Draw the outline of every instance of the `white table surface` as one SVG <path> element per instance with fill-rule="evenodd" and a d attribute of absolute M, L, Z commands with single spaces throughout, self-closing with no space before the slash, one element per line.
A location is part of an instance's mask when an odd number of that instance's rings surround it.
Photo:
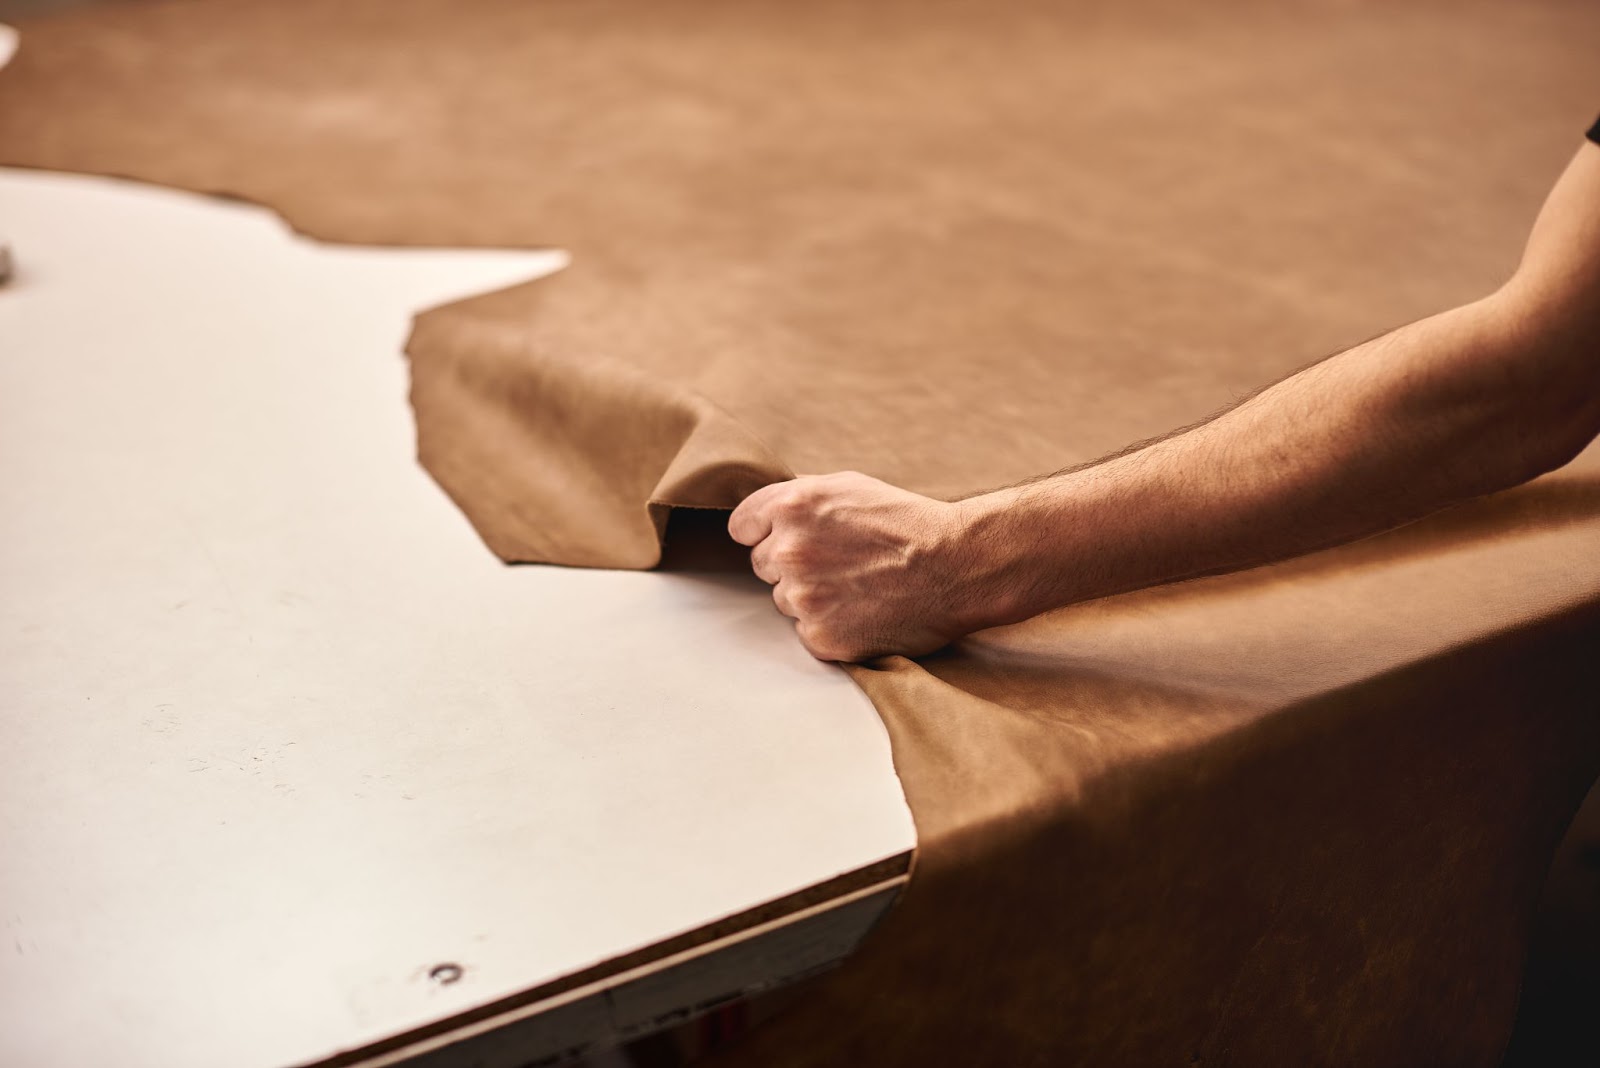
<path fill-rule="evenodd" d="M 412 311 L 552 270 L 561 257 L 523 252 L 382 250 L 319 245 L 293 236 L 265 210 L 102 179 L 0 170 L 0 239 L 13 244 L 17 276 L 0 290 L 0 1065 L 280 1066 L 313 1060 L 458 1013 L 910 849 L 914 840 L 879 719 L 842 672 L 807 658 L 755 579 L 501 566 L 415 462 L 401 346 Z M 426 977 L 443 960 L 465 965 L 462 981 L 444 987 Z"/>

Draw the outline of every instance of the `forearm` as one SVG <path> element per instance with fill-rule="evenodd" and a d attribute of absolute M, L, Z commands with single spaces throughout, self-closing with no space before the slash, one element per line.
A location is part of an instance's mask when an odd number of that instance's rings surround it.
<path fill-rule="evenodd" d="M 850 471 L 777 483 L 752 493 L 729 518 L 730 535 L 752 548 L 752 565 L 813 655 L 832 661 L 928 652 L 971 630 L 1013 622 L 1061 605 L 1185 578 L 1256 566 L 1388 529 L 1468 498 L 1506 488 L 1568 462 L 1600 431 L 1600 146 L 1585 143 L 1547 200 L 1516 275 L 1493 296 L 1408 326 L 1329 359 L 1277 384 L 1206 423 L 1080 469 L 957 502 L 935 501 Z"/>
<path fill-rule="evenodd" d="M 1511 290 L 1402 328 L 1307 369 L 1204 425 L 1105 463 L 961 502 L 972 579 L 967 607 L 973 627 L 1016 621 L 1052 607 L 1197 575 L 1248 568 L 1388 529 L 1468 498 L 1515 485 L 1567 460 L 1583 432 L 1551 433 L 1549 421 L 1562 418 L 1560 394 L 1549 380 L 1521 369 L 1549 369 L 1552 360 L 1517 358 L 1545 341 L 1529 330 L 1521 296 Z"/>

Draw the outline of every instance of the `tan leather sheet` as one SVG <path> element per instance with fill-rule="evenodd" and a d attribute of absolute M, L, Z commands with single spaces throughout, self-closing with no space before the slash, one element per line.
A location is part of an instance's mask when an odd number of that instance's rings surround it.
<path fill-rule="evenodd" d="M 932 495 L 960 494 L 1068 465 L 1192 420 L 1326 352 L 1489 291 L 1512 269 L 1533 214 L 1600 102 L 1600 5 L 1586 2 L 1000 3 L 557 0 L 507 2 L 260 0 L 102 10 L 25 25 L 21 54 L 0 76 L 0 162 L 122 175 L 263 202 L 312 236 L 356 242 L 561 246 L 575 255 L 561 276 L 424 313 L 410 342 L 421 459 L 504 559 L 652 567 L 670 506 L 728 508 L 753 487 L 791 473 L 854 468 Z M 971 638 L 941 655 L 850 669 L 884 717 L 919 832 L 919 868 L 905 900 L 849 967 L 733 1056 L 750 1064 L 1494 1064 L 1510 1024 L 1530 911 L 1557 838 L 1600 763 L 1600 456 L 1594 448 L 1560 473 L 1389 535 L 1260 571 L 1107 599 Z"/>

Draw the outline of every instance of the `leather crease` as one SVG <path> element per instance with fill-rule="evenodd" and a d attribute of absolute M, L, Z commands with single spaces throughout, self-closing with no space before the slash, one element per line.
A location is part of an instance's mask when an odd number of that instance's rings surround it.
<path fill-rule="evenodd" d="M 674 507 L 730 509 L 755 488 L 793 475 L 750 431 L 701 395 L 592 353 L 578 359 L 541 347 L 501 325 L 452 314 L 453 305 L 418 316 L 406 348 L 412 369 L 411 399 L 416 415 L 419 460 L 466 514 L 492 551 L 504 560 L 618 568 L 650 568 L 659 563 L 668 514 Z M 592 459 L 597 450 L 624 449 L 631 458 L 626 476 Z"/>

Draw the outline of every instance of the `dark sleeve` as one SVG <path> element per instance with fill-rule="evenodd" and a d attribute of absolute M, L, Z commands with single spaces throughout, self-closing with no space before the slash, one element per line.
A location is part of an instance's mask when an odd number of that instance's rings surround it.
<path fill-rule="evenodd" d="M 1589 139 L 1597 144 L 1600 144 L 1600 120 L 1597 120 L 1595 124 L 1588 130 L 1587 135 Z"/>

